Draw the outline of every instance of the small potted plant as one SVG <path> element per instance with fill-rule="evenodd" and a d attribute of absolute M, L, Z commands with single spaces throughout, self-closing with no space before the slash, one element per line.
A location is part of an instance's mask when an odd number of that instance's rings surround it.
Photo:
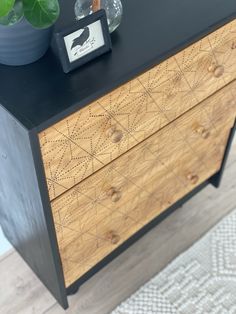
<path fill-rule="evenodd" d="M 50 44 L 52 31 L 52 27 L 56 21 L 60 13 L 60 9 L 58 0 L 0 0 L 0 63 L 8 65 L 22 65 L 31 63 L 42 57 L 46 52 Z"/>

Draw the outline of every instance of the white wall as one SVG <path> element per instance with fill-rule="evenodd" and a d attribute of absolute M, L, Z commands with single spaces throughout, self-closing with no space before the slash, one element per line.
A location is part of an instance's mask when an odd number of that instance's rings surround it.
<path fill-rule="evenodd" d="M 0 228 L 0 255 L 1 255 L 7 252 L 11 247 L 10 243 L 7 241 L 3 234 L 1 227 Z"/>

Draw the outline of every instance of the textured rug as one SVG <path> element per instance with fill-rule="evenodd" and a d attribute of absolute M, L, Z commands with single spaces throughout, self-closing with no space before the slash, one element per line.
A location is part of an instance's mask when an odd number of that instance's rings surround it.
<path fill-rule="evenodd" d="M 236 314 L 236 210 L 224 219 L 198 242 L 188 250 L 173 261 L 171 264 L 112 312 L 112 314 L 214 314 Z"/>

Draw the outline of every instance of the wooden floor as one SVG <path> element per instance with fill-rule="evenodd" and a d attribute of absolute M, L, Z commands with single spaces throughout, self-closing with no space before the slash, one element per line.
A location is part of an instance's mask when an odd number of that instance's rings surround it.
<path fill-rule="evenodd" d="M 224 178 L 220 190 L 216 190 L 210 186 L 205 189 L 186 204 L 175 212 L 91 279 L 81 288 L 77 295 L 69 298 L 70 308 L 66 313 L 77 314 L 107 314 L 118 304 L 134 292 L 142 285 L 162 269 L 172 260 L 182 252 L 188 248 L 198 239 L 203 235 L 223 217 L 236 208 L 236 141 L 234 141 Z M 16 252 L 12 251 L 0 258 L 0 313 L 5 314 L 60 314 L 65 313 L 55 301 L 26 265 L 21 259 Z"/>

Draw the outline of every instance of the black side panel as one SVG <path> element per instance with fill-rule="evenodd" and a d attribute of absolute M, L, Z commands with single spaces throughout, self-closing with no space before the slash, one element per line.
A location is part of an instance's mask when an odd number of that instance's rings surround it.
<path fill-rule="evenodd" d="M 64 293 L 59 281 L 51 244 L 51 239 L 48 230 L 38 185 L 30 143 L 29 135 L 27 131 L 10 116 L 7 112 L 0 108 L 0 222 L 5 235 L 12 244 L 40 279 L 64 308 L 68 307 L 65 291 Z"/>
<path fill-rule="evenodd" d="M 228 158 L 230 150 L 234 137 L 236 130 L 236 119 L 234 125 L 234 126 L 231 130 L 225 153 L 222 164 L 220 171 L 213 176 L 210 181 L 210 182 L 214 187 L 219 188 L 221 183 L 225 168 Z"/>

